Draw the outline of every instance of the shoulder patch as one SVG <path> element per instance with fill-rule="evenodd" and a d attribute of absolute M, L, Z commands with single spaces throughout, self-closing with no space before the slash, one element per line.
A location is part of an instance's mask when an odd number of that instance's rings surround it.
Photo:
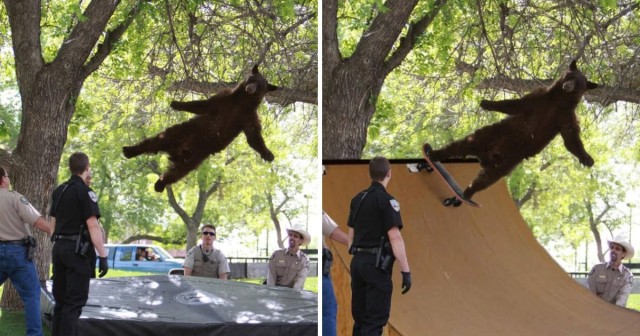
<path fill-rule="evenodd" d="M 98 199 L 98 197 L 96 193 L 94 191 L 90 190 L 88 193 L 88 195 L 93 202 L 96 203 L 97 203 Z"/>
<path fill-rule="evenodd" d="M 398 201 L 394 199 L 391 199 L 390 202 L 391 205 L 395 211 L 399 212 L 400 210 L 400 205 Z"/>
<path fill-rule="evenodd" d="M 29 201 L 25 198 L 27 197 L 22 196 L 20 199 L 21 203 L 26 204 L 24 205 L 29 205 Z"/>

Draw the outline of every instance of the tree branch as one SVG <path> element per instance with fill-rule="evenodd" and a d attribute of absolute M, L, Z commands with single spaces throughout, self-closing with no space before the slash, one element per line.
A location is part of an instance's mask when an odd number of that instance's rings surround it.
<path fill-rule="evenodd" d="M 322 0 L 322 48 L 323 68 L 323 72 L 328 71 L 327 74 L 323 73 L 323 77 L 327 79 L 329 78 L 330 71 L 337 65 L 341 58 L 337 34 L 337 22 L 338 0 Z"/>
<path fill-rule="evenodd" d="M 433 21 L 437 16 L 440 11 L 446 4 L 448 0 L 435 0 L 433 7 L 430 11 L 417 21 L 411 24 L 406 35 L 400 39 L 400 45 L 395 51 L 386 63 L 385 68 L 385 73 L 388 74 L 401 64 L 408 54 L 414 47 L 418 37 L 423 34 L 426 29 Z"/>
<path fill-rule="evenodd" d="M 4 2 L 11 29 L 11 36 L 13 43 L 13 48 L 16 70 L 16 76 L 21 94 L 24 98 L 26 88 L 31 87 L 33 82 L 35 81 L 36 75 L 44 65 L 42 54 L 40 38 L 40 31 L 41 14 L 40 1 L 4 0 Z"/>
<path fill-rule="evenodd" d="M 83 69 L 83 76 L 85 78 L 98 69 L 98 68 L 112 51 L 114 46 L 121 38 L 124 33 L 128 28 L 139 13 L 142 3 L 147 0 L 139 0 L 132 8 L 127 15 L 125 20 L 119 25 L 106 33 L 103 43 L 99 44 L 96 52 Z"/>

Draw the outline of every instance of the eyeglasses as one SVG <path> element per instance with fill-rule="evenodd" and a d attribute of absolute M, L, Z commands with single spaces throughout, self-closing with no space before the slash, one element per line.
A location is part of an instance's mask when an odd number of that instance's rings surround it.
<path fill-rule="evenodd" d="M 204 236 L 205 235 L 214 236 L 216 235 L 215 232 L 212 232 L 207 231 L 200 233 Z"/>

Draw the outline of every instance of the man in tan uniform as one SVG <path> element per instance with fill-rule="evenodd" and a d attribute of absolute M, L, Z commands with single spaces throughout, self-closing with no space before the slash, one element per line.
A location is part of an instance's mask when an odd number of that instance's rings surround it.
<path fill-rule="evenodd" d="M 51 234 L 51 226 L 29 202 L 25 197 L 18 193 L 9 190 L 10 185 L 9 174 L 4 168 L 0 167 L 0 286 L 9 278 L 18 292 L 24 304 L 25 309 L 26 335 L 42 335 L 42 329 L 40 313 L 40 284 L 34 262 L 28 258 L 25 238 L 31 235 L 32 227 Z"/>
<path fill-rule="evenodd" d="M 616 237 L 616 239 L 609 241 L 610 257 L 610 261 L 605 263 L 595 265 L 591 270 L 588 277 L 588 281 L 589 289 L 595 294 L 606 301 L 619 306 L 625 307 L 633 286 L 633 273 L 621 263 L 624 258 L 629 259 L 633 258 L 634 252 L 633 246 L 621 237 Z"/>
<path fill-rule="evenodd" d="M 281 249 L 274 252 L 270 258 L 267 279 L 267 286 L 279 286 L 292 288 L 302 290 L 306 279 L 309 273 L 309 258 L 300 250 L 300 246 L 309 244 L 311 238 L 308 232 L 304 229 L 300 227 L 295 227 L 291 229 L 288 229 L 289 247 L 285 249 Z"/>
<path fill-rule="evenodd" d="M 225 255 L 220 250 L 213 248 L 213 243 L 216 238 L 216 234 L 215 227 L 210 224 L 206 224 L 201 228 L 202 243 L 190 249 L 187 254 L 183 266 L 185 276 L 196 276 L 216 278 L 227 280 L 230 269 Z"/>

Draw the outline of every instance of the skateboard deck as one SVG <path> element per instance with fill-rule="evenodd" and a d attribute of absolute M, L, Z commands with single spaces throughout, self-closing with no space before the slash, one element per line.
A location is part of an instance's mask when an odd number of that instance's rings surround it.
<path fill-rule="evenodd" d="M 426 169 L 430 172 L 435 171 L 445 182 L 454 195 L 453 197 L 445 199 L 442 203 L 446 206 L 453 206 L 457 207 L 463 203 L 476 207 L 480 207 L 480 205 L 472 200 L 463 197 L 463 190 L 442 164 L 440 161 L 432 161 L 427 153 L 432 150 L 431 146 L 428 144 L 424 144 L 422 148 L 423 157 L 426 161 L 422 167 L 418 164 L 418 169 Z"/>

